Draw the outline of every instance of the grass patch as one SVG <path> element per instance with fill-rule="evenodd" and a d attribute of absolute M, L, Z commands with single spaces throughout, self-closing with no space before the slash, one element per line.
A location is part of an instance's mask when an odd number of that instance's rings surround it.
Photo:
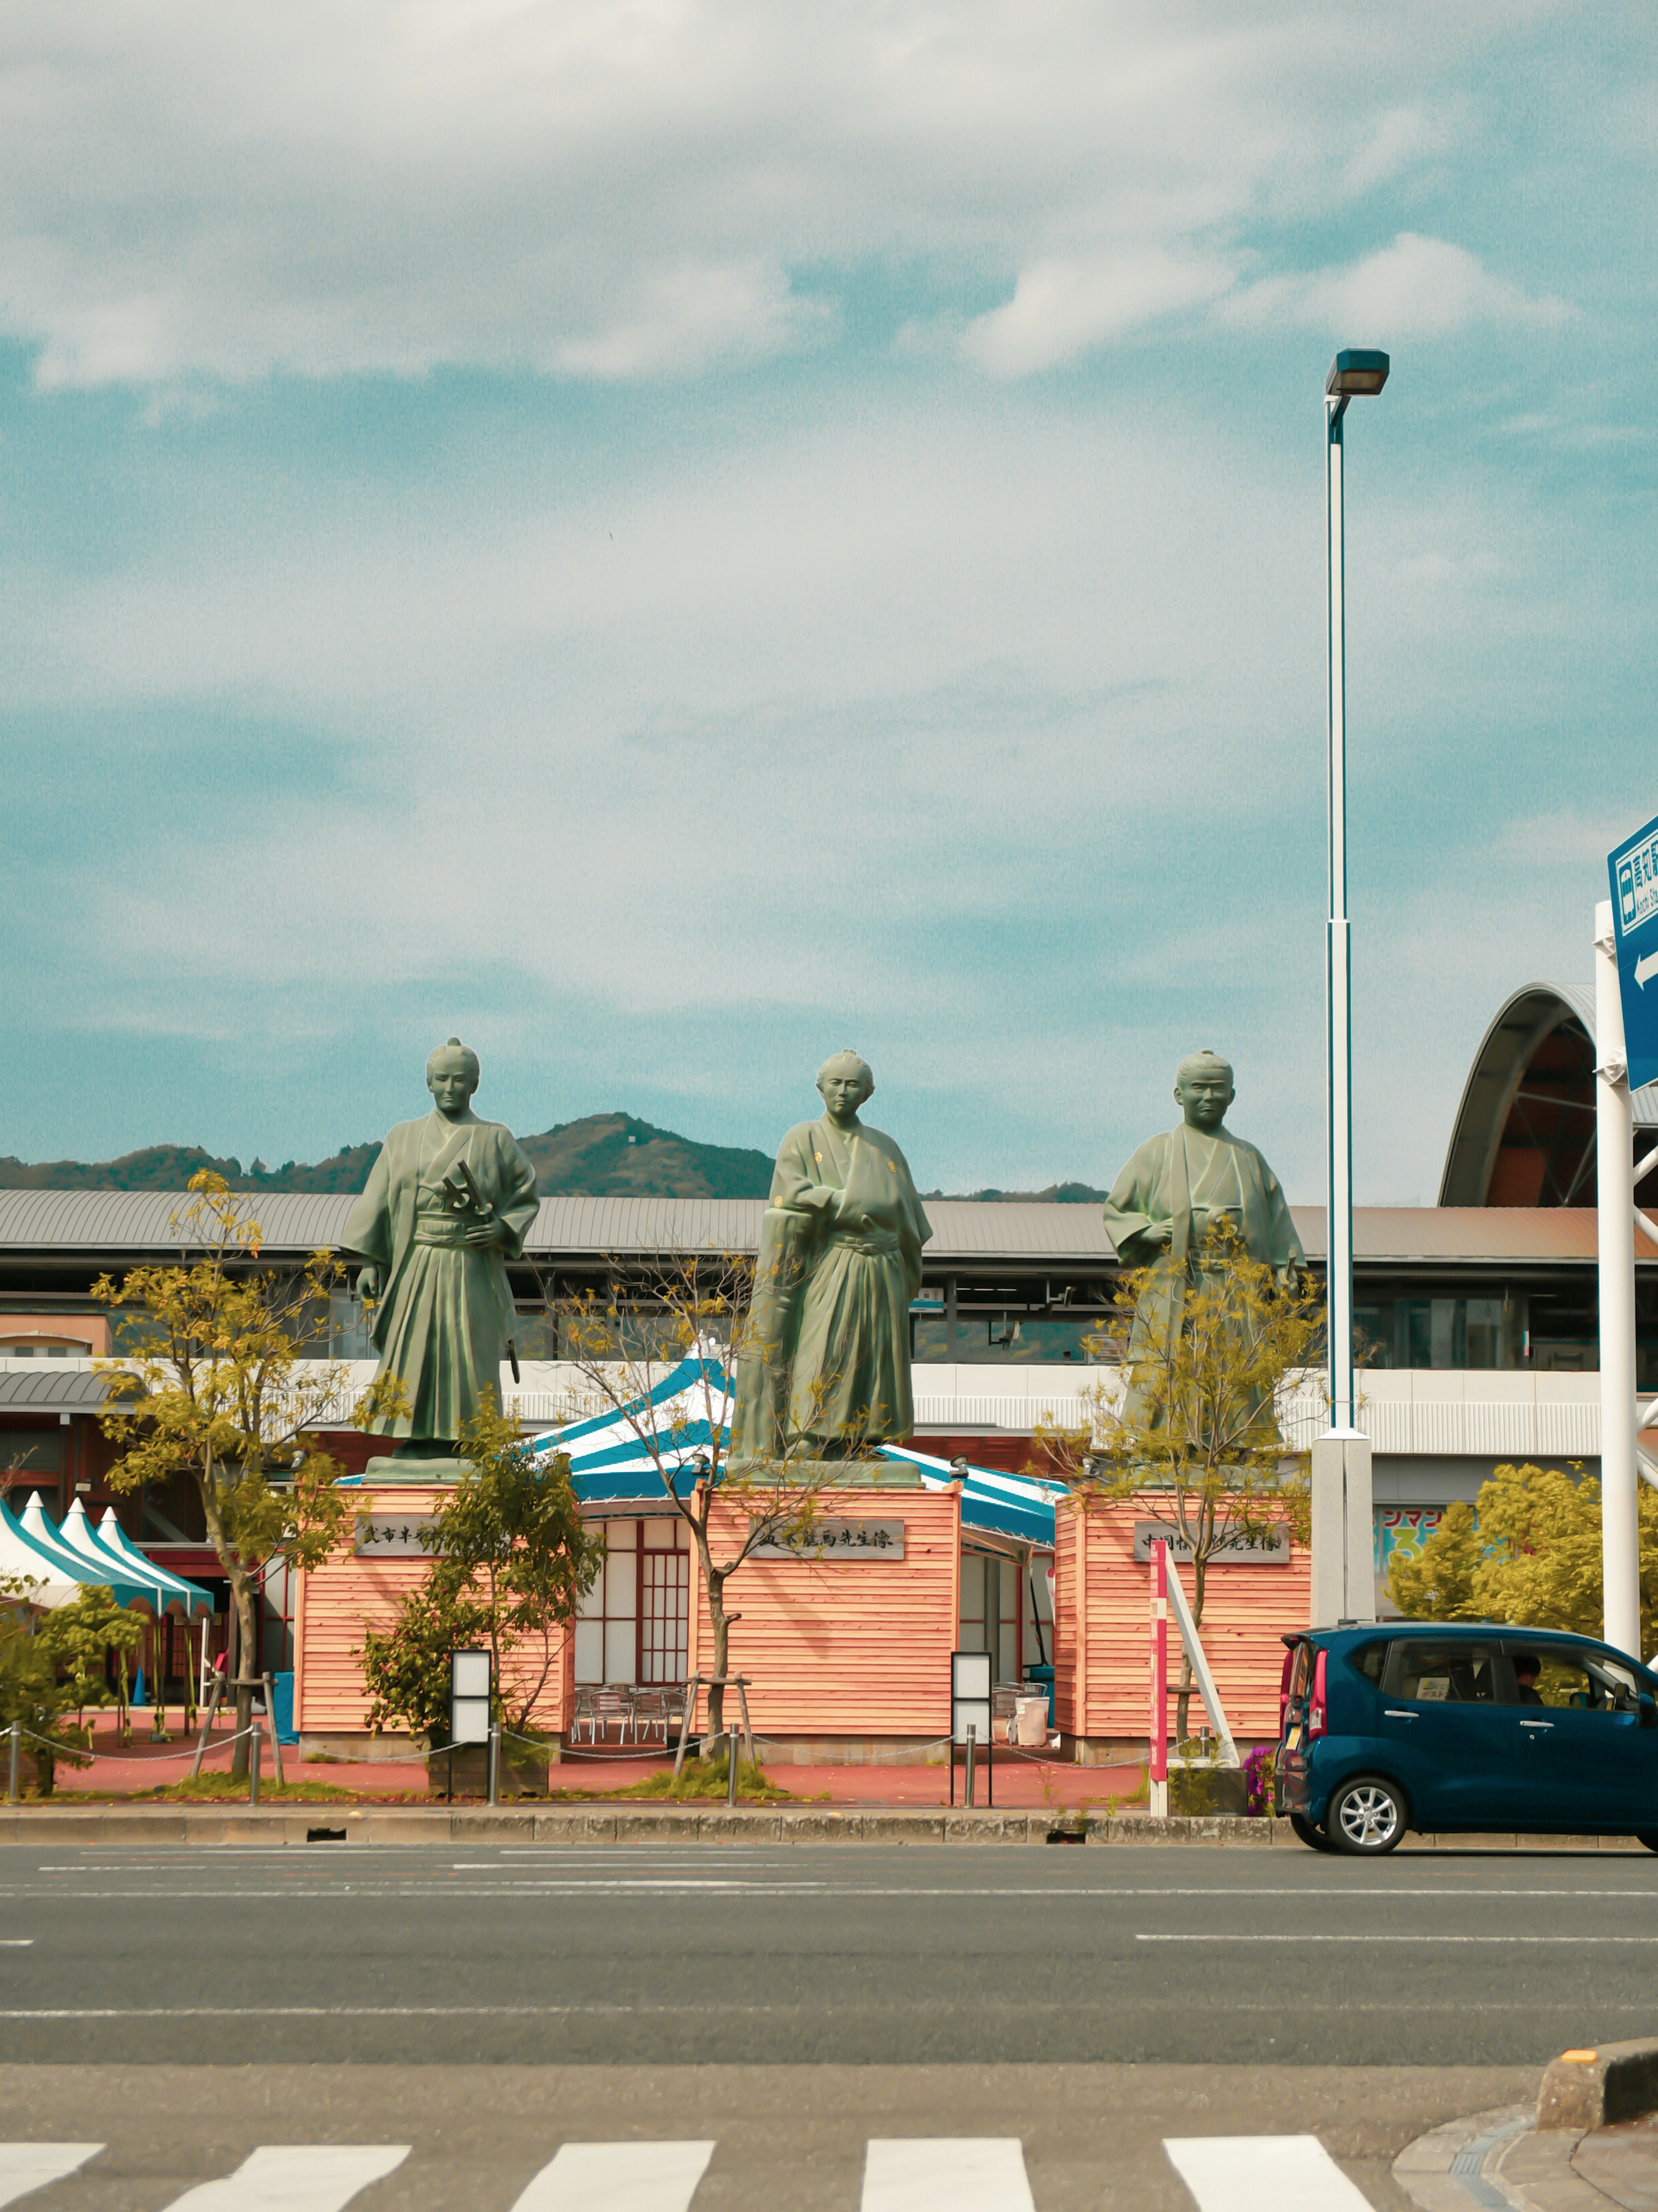
<path fill-rule="evenodd" d="M 677 1782 L 669 1769 L 605 1795 L 632 1799 L 682 1801 L 726 1800 L 729 1793 L 729 1760 L 722 1757 L 711 1760 L 687 1758 Z M 738 1778 L 738 1802 L 793 1802 L 793 1794 L 772 1783 L 756 1762 L 739 1761 Z"/>
<path fill-rule="evenodd" d="M 247 1779 L 233 1780 L 228 1774 L 203 1774 L 133 1794 L 130 1802 L 246 1802 L 249 1797 Z M 285 1782 L 279 1786 L 270 1776 L 261 1774 L 259 1802 L 355 1802 L 359 1793 L 342 1785 L 321 1781 Z"/>

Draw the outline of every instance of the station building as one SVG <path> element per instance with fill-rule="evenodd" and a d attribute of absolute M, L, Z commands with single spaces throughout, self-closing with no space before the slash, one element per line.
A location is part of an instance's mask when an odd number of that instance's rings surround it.
<path fill-rule="evenodd" d="M 1124 1556 L 1104 1614 L 1099 1577 L 1085 1605 L 1072 1565 L 1013 1516 L 1002 1528 L 985 1489 L 951 1490 L 948 1463 L 963 1458 L 987 1479 L 1032 1467 L 1037 1424 L 1085 1420 L 1089 1390 L 1121 1353 L 1112 1301 L 1121 1266 L 1094 1205 L 936 1200 L 912 1329 L 913 1458 L 854 1518 L 914 1520 L 912 1577 L 929 1560 L 924 1600 L 895 1604 L 879 1566 L 819 1564 L 809 1589 L 798 1562 L 752 1562 L 738 1606 L 768 1613 L 773 1655 L 793 1686 L 771 1730 L 805 1744 L 837 1735 L 917 1741 L 937 1730 L 937 1656 L 954 1647 L 991 1650 L 997 1678 L 1015 1683 L 1036 1665 L 1077 1672 L 1078 1638 L 1114 1654 L 1100 1679 L 1101 1714 L 1142 1698 L 1143 1669 L 1127 1666 L 1122 1626 L 1141 1604 L 1132 1527 L 1111 1539 Z M 1418 1539 L 1506 1460 L 1599 1467 L 1593 1004 L 1588 990 L 1536 983 L 1507 999 L 1479 1041 L 1454 1122 L 1437 1206 L 1358 1208 L 1355 1222 L 1356 1307 L 1363 1342 L 1363 1422 L 1373 1438 L 1378 1575 L 1396 1541 Z M 101 1513 L 113 1450 L 98 1428 L 104 1389 L 93 1363 L 109 1351 L 109 1320 L 90 1297 L 99 1275 L 180 1257 L 174 1225 L 182 1194 L 0 1191 L 0 1480 L 62 1517 L 75 1499 Z M 599 1411 L 558 1340 L 558 1304 L 602 1289 L 645 1305 L 663 1261 L 757 1249 L 762 1201 L 559 1196 L 544 1200 L 517 1270 L 519 1378 L 503 1370 L 503 1399 L 527 1433 L 541 1433 Z M 635 1689 L 679 1678 L 707 1647 L 695 1576 L 665 1498 L 635 1482 L 635 1495 L 584 1493 L 586 1510 L 606 1528 L 606 1568 L 572 1639 L 552 1724 L 568 1730 L 580 1691 Z M 1254 1728 L 1272 1621 L 1304 1602 L 1304 1563 L 1226 1567 L 1235 1601 L 1237 1666 L 1217 1668 Z M 187 1496 L 118 1500 L 122 1525 L 158 1564 L 223 1593 Z M 340 1237 L 350 1197 L 268 1194 L 258 1200 L 263 1265 L 295 1263 Z M 812 1695 L 837 1620 L 845 1623 L 872 1682 L 862 1721 Z M 1658 1236 L 1637 1230 L 1638 1382 L 1658 1392 Z M 274 1577 L 266 1592 L 262 1666 L 292 1668 L 312 1598 Z M 349 1737 L 355 1690 L 337 1620 L 313 1706 L 319 1734 Z M 366 1380 L 374 1370 L 355 1301 L 342 1294 L 318 1320 L 318 1347 Z M 1658 1097 L 1636 1097 L 1637 1201 L 1658 1203 Z M 351 1585 L 388 1607 L 419 1562 L 353 1567 Z M 1327 1250 L 1322 1208 L 1293 1208 L 1313 1271 Z M 347 1428 L 329 1441 L 353 1474 L 380 1446 Z M 1322 1420 L 1310 1396 L 1291 1415 L 1307 1442 Z M 1077 1738 L 1123 1734 L 1114 1718 L 1096 1729 L 1076 1705 Z M 936 1685 L 918 1705 L 901 1686 L 920 1668 Z M 793 1617 L 799 1632 L 786 1654 L 781 1624 Z"/>

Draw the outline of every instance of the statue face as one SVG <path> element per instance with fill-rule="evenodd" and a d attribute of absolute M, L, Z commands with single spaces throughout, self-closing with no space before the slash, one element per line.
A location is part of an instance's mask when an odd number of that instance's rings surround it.
<path fill-rule="evenodd" d="M 854 1115 L 868 1094 L 860 1075 L 836 1073 L 824 1078 L 818 1086 L 830 1113 L 839 1118 L 845 1118 Z"/>
<path fill-rule="evenodd" d="M 471 1062 L 459 1053 L 443 1051 L 435 1055 L 428 1073 L 427 1085 L 440 1111 L 451 1116 L 465 1111 L 476 1091 L 477 1078 Z"/>
<path fill-rule="evenodd" d="M 1211 1133 L 1219 1128 L 1236 1092 L 1226 1077 L 1218 1072 L 1206 1072 L 1188 1076 L 1176 1085 L 1174 1094 L 1188 1126 Z"/>

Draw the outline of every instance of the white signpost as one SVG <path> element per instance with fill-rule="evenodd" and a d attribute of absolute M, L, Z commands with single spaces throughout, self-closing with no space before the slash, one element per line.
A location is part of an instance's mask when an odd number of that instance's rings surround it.
<path fill-rule="evenodd" d="M 1608 854 L 1609 899 L 1597 906 L 1595 932 L 1597 1231 L 1601 1431 L 1603 1633 L 1606 1641 L 1640 1659 L 1638 1485 L 1634 1238 L 1637 1220 L 1631 1091 L 1658 1078 L 1658 818 L 1653 819 Z"/>

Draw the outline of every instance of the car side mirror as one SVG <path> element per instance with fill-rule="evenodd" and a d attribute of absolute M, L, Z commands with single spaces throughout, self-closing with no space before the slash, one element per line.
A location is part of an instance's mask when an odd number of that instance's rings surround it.
<path fill-rule="evenodd" d="M 1643 1692 L 1638 1694 L 1639 1725 L 1643 1729 L 1658 1728 L 1658 1702 L 1650 1692 Z"/>

